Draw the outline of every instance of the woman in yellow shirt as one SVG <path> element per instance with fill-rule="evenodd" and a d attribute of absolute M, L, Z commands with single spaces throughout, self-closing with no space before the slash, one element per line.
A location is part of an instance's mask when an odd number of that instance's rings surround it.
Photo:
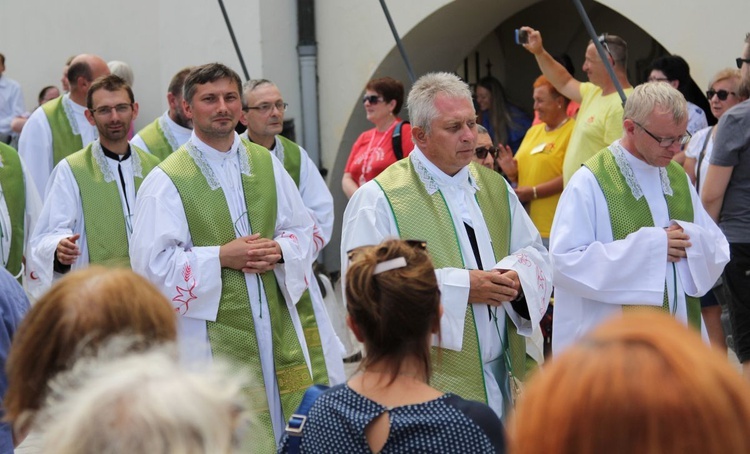
<path fill-rule="evenodd" d="M 516 193 L 520 201 L 525 203 L 530 216 L 541 235 L 544 243 L 547 248 L 553 218 L 563 186 L 562 167 L 565 154 L 575 122 L 566 112 L 569 99 L 560 94 L 544 76 L 540 76 L 533 84 L 534 109 L 542 122 L 528 130 L 515 156 L 508 147 L 501 147 L 497 161 L 502 170 L 514 184 Z"/>

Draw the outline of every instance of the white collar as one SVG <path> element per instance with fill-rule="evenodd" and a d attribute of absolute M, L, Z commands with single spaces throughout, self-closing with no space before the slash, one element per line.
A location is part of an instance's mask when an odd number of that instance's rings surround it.
<path fill-rule="evenodd" d="M 220 151 L 202 142 L 193 131 L 189 140 L 186 144 L 187 151 L 194 161 L 206 179 L 210 188 L 213 190 L 218 189 L 221 185 L 210 164 L 220 165 L 225 161 L 232 158 L 238 161 L 240 173 L 251 176 L 251 170 L 246 148 L 241 145 L 241 141 L 238 134 L 234 132 L 234 141 L 229 151 L 225 152 Z"/>
<path fill-rule="evenodd" d="M 169 109 L 164 113 L 163 117 L 170 128 L 181 133 L 188 134 L 192 133 L 192 129 L 182 126 L 176 123 L 169 115 Z"/>
<path fill-rule="evenodd" d="M 473 192 L 480 189 L 470 172 L 468 164 L 452 176 L 446 174 L 427 158 L 416 145 L 409 156 L 417 174 L 424 185 L 429 195 L 432 195 L 442 187 L 455 187 L 468 189 Z"/>
<path fill-rule="evenodd" d="M 673 193 L 666 168 L 653 166 L 639 159 L 623 147 L 619 139 L 611 144 L 608 148 L 612 153 L 618 166 L 628 185 L 634 198 L 638 200 L 644 195 L 639 183 L 635 175 L 635 170 L 639 173 L 652 174 L 658 173 L 660 180 L 663 194 L 672 196 Z"/>

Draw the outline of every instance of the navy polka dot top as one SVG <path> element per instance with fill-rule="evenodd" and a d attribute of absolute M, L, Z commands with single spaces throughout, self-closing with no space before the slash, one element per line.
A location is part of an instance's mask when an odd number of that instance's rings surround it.
<path fill-rule="evenodd" d="M 449 393 L 428 402 L 391 408 L 383 406 L 357 393 L 343 383 L 332 388 L 319 397 L 311 409 L 304 430 L 300 449 L 302 453 L 371 453 L 365 434 L 365 427 L 373 420 L 387 410 L 390 415 L 390 434 L 380 453 L 421 453 L 434 452 L 505 453 L 504 431 L 501 421 L 489 407 L 478 402 L 468 401 Z M 286 453 L 287 435 L 285 434 L 279 447 L 279 453 Z"/>

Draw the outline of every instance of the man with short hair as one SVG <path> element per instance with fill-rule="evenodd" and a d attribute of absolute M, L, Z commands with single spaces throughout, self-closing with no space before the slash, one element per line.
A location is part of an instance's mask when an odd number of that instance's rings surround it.
<path fill-rule="evenodd" d="M 542 73 L 562 95 L 581 105 L 577 116 L 577 120 L 563 161 L 563 177 L 565 185 L 583 163 L 599 151 L 620 137 L 622 125 L 622 101 L 617 91 L 615 83 L 610 77 L 594 43 L 590 42 L 586 49 L 583 70 L 587 75 L 590 82 L 581 82 L 573 78 L 563 65 L 557 62 L 543 47 L 541 33 L 529 27 L 522 27 L 528 34 L 528 42 L 522 46 L 534 55 Z M 605 50 L 616 76 L 626 95 L 632 93 L 632 87 L 627 78 L 627 43 L 618 36 L 605 34 L 597 38 Z"/>
<path fill-rule="evenodd" d="M 24 114 L 26 110 L 22 91 L 18 82 L 3 75 L 5 69 L 5 56 L 0 52 L 0 143 L 9 144 L 13 134 L 11 123 L 13 119 Z"/>
<path fill-rule="evenodd" d="M 40 217 L 31 240 L 27 263 L 31 274 L 30 290 L 36 298 L 46 291 L 55 280 L 72 269 L 78 269 L 93 264 L 115 267 L 129 267 L 128 243 L 132 232 L 132 220 L 138 188 L 146 175 L 159 161 L 153 156 L 129 145 L 127 134 L 138 113 L 138 107 L 131 88 L 118 76 L 112 75 L 94 80 L 88 92 L 86 118 L 97 130 L 99 137 L 83 149 L 63 159 L 53 170 Z"/>
<path fill-rule="evenodd" d="M 282 163 L 298 187 L 301 197 L 315 222 L 314 237 L 314 255 L 318 254 L 331 238 L 334 218 L 332 195 L 316 166 L 301 146 L 281 135 L 287 105 L 284 101 L 278 88 L 273 82 L 265 79 L 247 81 L 243 86 L 243 114 L 239 121 L 248 128 L 241 136 L 271 151 Z"/>
<path fill-rule="evenodd" d="M 174 75 L 170 82 L 167 95 L 168 109 L 165 113 L 139 131 L 130 142 L 134 145 L 156 156 L 161 160 L 165 158 L 188 140 L 192 132 L 192 121 L 186 116 L 182 105 L 183 95 L 182 91 L 185 78 L 192 68 L 187 67 L 182 69 Z"/>
<path fill-rule="evenodd" d="M 637 86 L 625 104 L 622 137 L 589 159 L 571 179 L 560 199 L 551 231 L 550 254 L 554 268 L 555 300 L 552 341 L 553 353 L 557 354 L 607 319 L 635 308 L 649 307 L 670 313 L 706 336 L 698 297 L 711 289 L 729 258 L 727 240 L 704 209 L 686 173 L 672 158 L 691 137 L 686 131 L 688 118 L 686 101 L 680 92 L 662 81 Z"/>
<path fill-rule="evenodd" d="M 307 320 L 314 317 L 310 301 L 303 301 L 309 284 L 313 252 L 313 222 L 293 181 L 280 162 L 262 147 L 241 139 L 234 129 L 241 114 L 240 79 L 235 71 L 219 63 L 194 67 L 185 80 L 183 106 L 194 127 L 192 136 L 184 145 L 162 162 L 146 180 L 139 194 L 130 249 L 134 269 L 148 278 L 168 296 L 178 313 L 182 344 L 186 354 L 197 359 L 208 359 L 214 356 L 227 358 L 238 373 L 247 374 L 250 385 L 246 391 L 252 402 L 252 409 L 269 444 L 258 452 L 271 450 L 283 434 L 285 423 L 298 406 L 305 390 L 313 383 L 326 383 L 334 380 L 327 368 L 321 345 L 328 338 L 323 330 L 310 329 Z M 207 341 L 211 350 L 202 350 Z"/>
<path fill-rule="evenodd" d="M 41 195 L 45 193 L 47 181 L 54 166 L 71 154 L 83 148 L 97 138 L 97 128 L 86 119 L 86 98 L 89 88 L 94 80 L 110 73 L 106 62 L 96 55 L 80 54 L 73 59 L 68 70 L 68 77 L 70 84 L 70 92 L 47 103 L 33 112 L 24 126 L 19 141 L 19 153 L 29 165 L 29 171 Z"/>
<path fill-rule="evenodd" d="M 744 377 L 750 380 L 750 293 L 750 227 L 750 180 L 747 176 L 750 172 L 750 98 L 736 105 L 722 115 L 717 126 L 711 158 L 702 189 L 702 199 L 707 211 L 719 225 L 729 241 L 731 259 L 727 265 L 723 275 L 725 290 L 728 296 L 734 348 L 742 365 Z M 742 56 L 736 59 L 737 66 L 741 69 L 740 97 L 750 97 L 750 32 L 745 37 Z"/>
<path fill-rule="evenodd" d="M 413 140 L 416 145 L 408 158 L 392 165 L 372 181 L 360 187 L 349 202 L 344 215 L 341 253 L 343 274 L 348 263 L 348 251 L 359 246 L 377 244 L 389 237 L 424 240 L 436 269 L 444 312 L 441 318 L 440 351 L 431 384 L 442 391 L 456 393 L 468 399 L 487 403 L 501 418 L 511 406 L 517 380 L 524 380 L 526 372 L 526 338 L 541 335 L 539 323 L 546 310 L 552 287 L 548 259 L 539 234 L 512 190 L 500 174 L 472 162 L 477 142 L 476 114 L 468 86 L 455 75 L 447 73 L 431 73 L 420 78 L 413 86 L 408 98 Z"/>

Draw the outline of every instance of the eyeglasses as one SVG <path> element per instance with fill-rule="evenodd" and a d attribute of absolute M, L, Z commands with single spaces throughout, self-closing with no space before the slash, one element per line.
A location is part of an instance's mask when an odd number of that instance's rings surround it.
<path fill-rule="evenodd" d="M 249 110 L 256 110 L 262 114 L 266 114 L 270 112 L 275 107 L 279 112 L 283 113 L 288 107 L 288 103 L 282 101 L 278 101 L 274 104 L 270 103 L 264 103 L 257 106 L 251 107 L 246 107 L 242 110 L 246 112 Z"/>
<path fill-rule="evenodd" d="M 364 96 L 362 101 L 363 103 L 364 104 L 368 102 L 372 105 L 378 104 L 380 102 L 385 100 L 381 97 L 377 95 L 370 95 L 368 96 Z"/>
<path fill-rule="evenodd" d="M 377 245 L 367 245 L 365 246 L 360 246 L 347 251 L 347 257 L 350 263 L 354 260 L 359 256 L 368 251 L 374 248 L 380 247 Z M 427 245 L 426 241 L 422 240 L 401 240 L 409 246 L 414 249 L 426 251 Z M 385 249 L 383 246 L 383 252 Z"/>
<path fill-rule="evenodd" d="M 613 67 L 615 64 L 615 60 L 612 54 L 608 45 L 607 39 L 608 37 L 607 33 L 598 36 L 597 39 L 599 43 L 600 43 L 612 60 Z"/>
<path fill-rule="evenodd" d="M 749 63 L 750 65 L 750 58 L 743 58 L 739 57 L 741 58 L 736 58 L 736 64 L 738 69 L 741 69 L 744 62 L 745 63 Z"/>
<path fill-rule="evenodd" d="M 477 158 L 482 160 L 485 159 L 488 153 L 494 158 L 496 157 L 498 151 L 497 147 L 491 146 L 493 147 L 479 147 L 475 148 L 475 154 Z"/>
<path fill-rule="evenodd" d="M 668 148 L 676 142 L 682 146 L 688 143 L 692 135 L 688 132 L 680 136 L 676 137 L 665 138 L 659 137 L 655 135 L 649 131 L 638 122 L 632 121 L 651 137 L 658 142 L 660 147 L 664 148 Z"/>
<path fill-rule="evenodd" d="M 706 92 L 707 100 L 711 100 L 715 94 L 717 96 L 719 100 L 724 101 L 727 99 L 730 94 L 736 96 L 736 92 L 731 92 L 722 89 L 717 91 L 718 90 L 716 90 L 711 89 Z"/>
<path fill-rule="evenodd" d="M 132 103 L 124 103 L 113 106 L 102 106 L 95 109 L 89 109 L 92 114 L 104 117 L 110 115 L 113 109 L 118 114 L 122 115 L 128 113 L 132 109 L 133 105 Z"/>

